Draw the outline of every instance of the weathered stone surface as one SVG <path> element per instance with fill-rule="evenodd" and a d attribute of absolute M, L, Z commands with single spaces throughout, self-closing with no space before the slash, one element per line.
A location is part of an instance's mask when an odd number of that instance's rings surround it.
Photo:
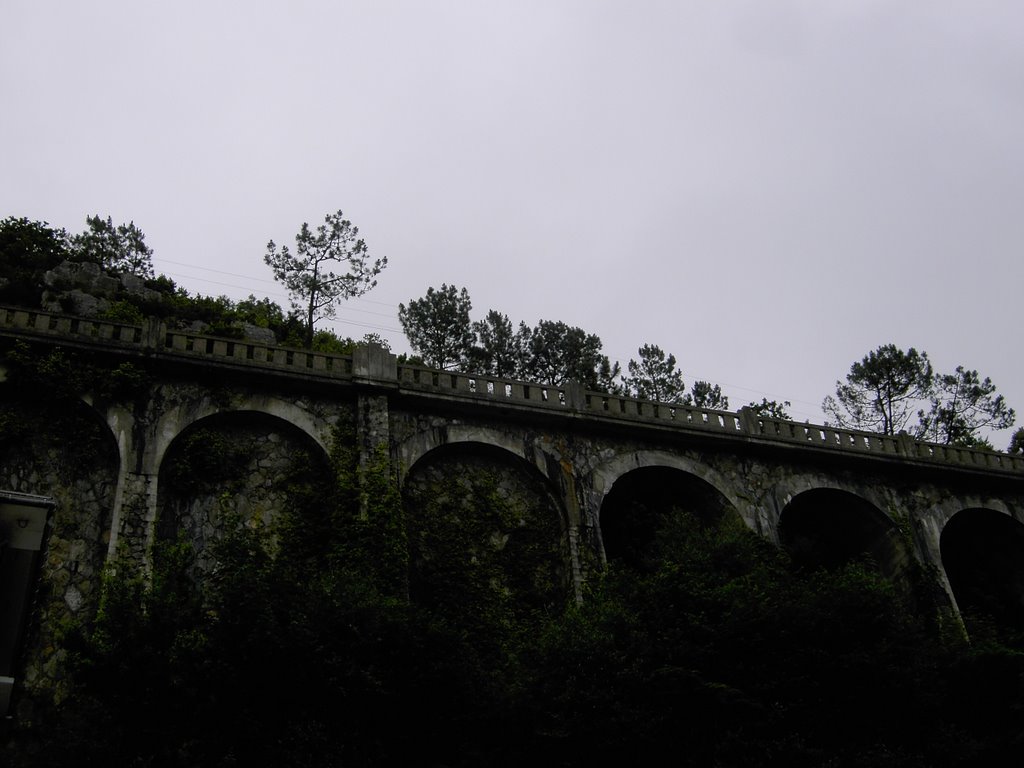
<path fill-rule="evenodd" d="M 249 323 L 243 323 L 242 326 L 243 333 L 245 338 L 251 340 L 261 343 L 272 345 L 277 343 L 276 338 L 272 330 Z"/>
<path fill-rule="evenodd" d="M 115 497 L 117 469 L 117 450 L 111 435 L 100 423 L 84 413 L 54 425 L 48 412 L 30 403 L 6 404 L 17 409 L 20 415 L 38 426 L 30 438 L 13 445 L 0 443 L 0 477 L 5 479 L 7 490 L 50 497 L 55 501 L 40 564 L 40 581 L 26 643 L 24 688 L 27 695 L 53 698 L 62 695 L 58 673 L 63 655 L 57 641 L 61 627 L 72 619 L 88 621 L 98 607 L 100 575 L 106 558 L 110 523 Z"/>
<path fill-rule="evenodd" d="M 44 274 L 44 284 L 52 290 L 65 291 L 76 289 L 87 292 L 97 297 L 112 298 L 121 286 L 121 282 L 116 278 L 105 273 L 99 265 L 91 262 L 78 262 L 66 261 Z"/>
<path fill-rule="evenodd" d="M 788 527 L 802 515 L 851 525 L 850 536 L 865 534 L 868 548 L 895 579 L 913 564 L 932 571 L 952 608 L 956 599 L 943 570 L 942 538 L 948 522 L 959 513 L 984 510 L 1024 527 L 1024 465 L 1012 457 L 778 421 L 760 422 L 751 416 L 647 403 L 582 391 L 404 367 L 379 350 L 347 358 L 263 346 L 235 358 L 224 343 L 196 339 L 154 325 L 139 346 L 104 346 L 98 335 L 115 331 L 92 323 L 73 328 L 68 319 L 1 309 L 0 339 L 55 343 L 63 322 L 68 340 L 119 360 L 145 358 L 153 379 L 128 402 L 89 401 L 100 445 L 80 472 L 67 472 L 58 437 L 32 439 L 28 448 L 0 456 L 0 478 L 12 490 L 53 496 L 56 502 L 25 673 L 26 688 L 55 690 L 60 654 L 51 638 L 60 621 L 94 611 L 103 559 L 116 551 L 145 568 L 161 521 L 185 532 L 204 554 L 222 530 L 225 492 L 229 509 L 243 519 L 271 520 L 287 501 L 288 479 L 300 450 L 325 467 L 337 424 L 354 424 L 353 447 L 364 460 L 383 451 L 414 519 L 410 533 L 413 567 L 425 575 L 444 558 L 458 565 L 460 577 L 480 586 L 479 605 L 503 608 L 513 596 L 547 605 L 564 590 L 581 598 L 586 580 L 606 562 L 601 515 L 610 492 L 634 471 L 657 466 L 681 479 L 678 488 L 713 488 L 714 494 L 695 493 L 699 505 L 719 501 L 754 531 L 776 544 L 795 540 Z M 208 428 L 218 449 L 186 451 L 190 437 Z M 464 548 L 454 554 L 433 540 L 431 532 Z M 444 579 L 428 576 L 422 583 L 443 592 Z M 809 525 L 794 538 L 814 539 L 815 530 Z"/>
<path fill-rule="evenodd" d="M 438 450 L 418 464 L 408 477 L 403 496 L 408 523 L 411 598 L 469 632 L 483 653 L 498 653 L 497 649 L 487 647 L 487 627 L 502 625 L 527 630 L 563 608 L 573 593 L 569 565 L 570 559 L 564 514 L 552 490 L 540 475 L 524 463 L 483 445 Z"/>
<path fill-rule="evenodd" d="M 98 297 L 92 294 L 76 288 L 66 294 L 67 303 L 71 312 L 77 315 L 88 317 L 93 317 L 110 308 L 110 301 L 105 298 Z"/>
<path fill-rule="evenodd" d="M 54 312 L 69 311 L 73 314 L 85 317 L 93 317 L 109 309 L 110 302 L 122 294 L 127 294 L 146 301 L 159 302 L 160 293 L 145 286 L 144 278 L 128 273 L 107 274 L 97 263 L 66 261 L 44 274 L 44 283 L 47 288 L 43 296 L 43 308 Z"/>
<path fill-rule="evenodd" d="M 182 532 L 192 544 L 196 555 L 196 573 L 208 573 L 214 563 L 214 548 L 228 524 L 272 526 L 280 514 L 295 503 L 291 490 L 294 484 L 311 481 L 329 471 L 325 455 L 296 429 L 261 414 L 248 414 L 237 418 L 209 417 L 195 425 L 190 433 L 192 438 L 209 437 L 171 447 L 163 463 L 157 507 L 158 537 L 173 542 Z M 210 457 L 196 457 L 195 450 L 218 451 L 211 464 Z"/>

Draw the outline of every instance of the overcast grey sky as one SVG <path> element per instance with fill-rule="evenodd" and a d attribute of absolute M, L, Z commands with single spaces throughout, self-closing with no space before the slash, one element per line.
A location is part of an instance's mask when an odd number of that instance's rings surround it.
<path fill-rule="evenodd" d="M 940 370 L 962 364 L 991 377 L 1024 419 L 1024 364 L 1020 348 L 1024 179 L 1024 3 L 987 1 L 757 0 L 438 2 L 388 1 L 190 2 L 4 0 L 0 13 L 0 216 L 27 216 L 80 232 L 89 213 L 133 221 L 144 230 L 160 270 L 194 293 L 284 297 L 262 260 L 267 240 L 290 244 L 300 225 L 340 208 L 360 229 L 372 253 L 390 261 L 374 292 L 341 308 L 335 328 L 345 336 L 377 331 L 405 352 L 396 306 L 444 282 L 468 287 L 477 319 L 493 308 L 532 325 L 540 319 L 561 320 L 599 334 L 609 355 L 625 364 L 643 342 L 675 353 L 689 383 L 697 377 L 720 383 L 734 407 L 762 397 L 791 400 L 793 416 L 821 423 L 820 403 L 855 360 L 884 343 L 927 350 Z"/>

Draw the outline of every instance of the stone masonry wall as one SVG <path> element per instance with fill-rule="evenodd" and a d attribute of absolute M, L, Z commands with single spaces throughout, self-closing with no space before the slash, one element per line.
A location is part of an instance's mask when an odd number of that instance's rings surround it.
<path fill-rule="evenodd" d="M 109 432 L 82 406 L 81 412 L 66 415 L 58 422 L 48 410 L 25 402 L 4 404 L 17 409 L 18 419 L 32 431 L 0 444 L 0 481 L 7 490 L 52 497 L 54 506 L 42 552 L 39 582 L 25 647 L 22 709 L 30 709 L 33 697 L 60 699 L 62 670 L 65 654 L 57 640 L 62 627 L 70 621 L 88 620 L 97 610 L 102 569 L 106 558 L 117 477 L 117 452 Z"/>
<path fill-rule="evenodd" d="M 206 573 L 213 565 L 215 543 L 222 535 L 229 518 L 241 524 L 272 526 L 282 511 L 297 502 L 294 490 L 329 471 L 323 454 L 301 433 L 278 420 L 257 413 L 207 418 L 178 438 L 166 455 L 160 474 L 157 520 L 158 538 L 173 542 L 181 532 L 194 547 L 197 571 Z"/>
<path fill-rule="evenodd" d="M 416 466 L 408 477 L 403 494 L 410 551 L 410 597 L 478 639 L 479 652 L 488 653 L 489 628 L 497 626 L 514 627 L 525 631 L 564 608 L 572 593 L 564 515 L 558 502 L 544 481 L 521 462 L 509 461 L 507 454 L 476 448 L 443 448 Z"/>
<path fill-rule="evenodd" d="M 474 445 L 494 447 L 537 467 L 558 488 L 566 474 L 574 479 L 574 487 L 563 501 L 567 509 L 575 503 L 578 509 L 576 520 L 569 511 L 569 525 L 578 529 L 579 546 L 571 551 L 573 567 L 583 578 L 604 560 L 600 518 L 603 499 L 620 477 L 639 467 L 662 466 L 689 473 L 714 487 L 753 530 L 778 545 L 780 521 L 788 504 L 801 493 L 815 489 L 832 489 L 862 499 L 890 521 L 892 545 L 889 549 L 900 562 L 885 563 L 885 567 L 899 573 L 910 567 L 909 556 L 933 574 L 943 595 L 938 602 L 951 602 L 952 593 L 943 571 L 939 543 L 943 526 L 958 510 L 979 507 L 1005 512 L 1024 525 L 1024 496 L 989 489 L 988 483 L 962 479 L 954 484 L 938 473 L 927 475 L 882 462 L 825 461 L 794 453 L 776 456 L 704 444 L 688 444 L 682 439 L 661 440 L 630 435 L 624 431 L 609 435 L 580 433 L 577 429 L 528 427 L 465 415 L 456 418 L 392 412 L 393 456 L 404 472 L 415 473 L 418 460 L 436 446 Z"/>

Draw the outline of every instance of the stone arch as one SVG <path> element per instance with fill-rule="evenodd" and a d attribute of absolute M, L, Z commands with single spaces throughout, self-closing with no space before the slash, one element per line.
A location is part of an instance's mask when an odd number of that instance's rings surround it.
<path fill-rule="evenodd" d="M 670 550 L 677 535 L 685 535 L 693 524 L 702 529 L 716 528 L 728 521 L 750 527 L 740 514 L 732 500 L 713 483 L 689 470 L 697 466 L 681 457 L 668 457 L 671 461 L 663 463 L 651 463 L 616 473 L 614 482 L 603 490 L 598 516 L 598 541 L 602 563 L 621 561 L 629 567 L 641 570 L 653 570 Z"/>
<path fill-rule="evenodd" d="M 0 445 L 0 487 L 17 492 L 54 498 L 54 507 L 48 531 L 47 571 L 52 574 L 65 568 L 71 568 L 74 575 L 68 577 L 63 599 L 76 609 L 83 602 L 74 595 L 76 581 L 97 578 L 104 561 L 106 543 L 109 537 L 121 452 L 115 436 L 101 415 L 89 401 L 81 399 L 57 404 L 62 413 L 53 412 L 49 406 L 20 400 L 10 401 L 4 405 L 16 409 L 27 430 L 9 445 Z"/>
<path fill-rule="evenodd" d="M 618 455 L 602 464 L 591 473 L 589 485 L 591 489 L 589 506 L 596 516 L 605 496 L 621 476 L 635 469 L 647 467 L 665 467 L 679 470 L 702 480 L 711 486 L 737 510 L 752 529 L 756 528 L 747 506 L 729 485 L 721 474 L 707 464 L 686 456 L 665 451 L 651 450 L 642 450 Z"/>
<path fill-rule="evenodd" d="M 1005 515 L 1020 517 L 1020 513 L 1015 513 L 1015 509 L 1002 500 L 982 495 L 964 494 L 954 496 L 935 494 L 936 497 L 927 499 L 919 514 L 915 516 L 915 523 L 918 530 L 921 550 L 925 559 L 934 565 L 947 596 L 952 600 L 952 591 L 942 566 L 941 537 L 946 524 L 960 511 L 972 508 L 986 508 Z"/>
<path fill-rule="evenodd" d="M 403 483 L 416 464 L 437 449 L 446 446 L 465 444 L 485 445 L 506 452 L 528 464 L 550 481 L 553 477 L 549 469 L 550 461 L 548 456 L 521 436 L 514 437 L 501 430 L 462 424 L 449 424 L 442 427 L 436 427 L 421 431 L 399 443 L 394 450 L 394 454 L 398 461 L 400 480 Z"/>
<path fill-rule="evenodd" d="M 151 539 L 171 542 L 182 533 L 195 549 L 197 574 L 205 573 L 213 564 L 211 545 L 222 536 L 226 517 L 234 515 L 241 521 L 270 525 L 285 511 L 298 504 L 316 503 L 309 495 L 318 484 L 331 477 L 329 459 L 320 442 L 289 420 L 261 411 L 238 411 L 215 413 L 193 421 L 176 435 L 163 452 L 157 484 L 156 519 Z"/>
<path fill-rule="evenodd" d="M 810 491 L 826 490 L 840 492 L 859 499 L 874 508 L 877 514 L 882 514 L 892 525 L 896 524 L 892 517 L 885 510 L 887 506 L 884 499 L 876 493 L 874 487 L 867 483 L 857 484 L 848 483 L 839 478 L 824 474 L 802 473 L 787 477 L 778 483 L 774 488 L 771 495 L 771 502 L 767 505 L 770 518 L 765 521 L 765 532 L 772 540 L 781 545 L 779 527 L 782 511 L 797 497 L 803 493 Z"/>
<path fill-rule="evenodd" d="M 1024 524 L 1008 514 L 988 507 L 969 507 L 951 516 L 943 527 L 940 538 L 940 548 L 942 563 L 953 597 L 969 632 L 976 633 L 989 628 L 999 634 L 1008 633 L 1024 639 Z"/>
<path fill-rule="evenodd" d="M 491 644 L 504 628 L 530 629 L 563 608 L 572 593 L 572 570 L 567 518 L 556 486 L 534 464 L 516 453 L 489 443 L 466 440 L 446 443 L 428 451 L 410 466 L 401 490 L 408 532 L 410 564 L 410 598 L 466 630 L 467 636 L 478 641 L 484 657 L 502 652 Z"/>
<path fill-rule="evenodd" d="M 279 420 L 304 433 L 311 440 L 317 444 L 323 453 L 328 453 L 330 425 L 307 409 L 289 401 L 269 395 L 250 395 L 244 402 L 229 407 L 207 398 L 170 408 L 162 412 L 154 431 L 154 438 L 145 463 L 155 474 L 162 464 L 166 452 L 177 438 L 196 423 L 208 418 L 226 414 L 262 414 Z"/>
<path fill-rule="evenodd" d="M 848 489 L 832 487 L 813 487 L 792 496 L 779 515 L 778 531 L 780 544 L 788 551 L 797 565 L 808 568 L 835 568 L 865 557 L 869 558 L 883 575 L 909 590 L 908 571 L 913 562 L 912 547 L 907 543 L 895 522 L 874 503 L 863 496 Z"/>

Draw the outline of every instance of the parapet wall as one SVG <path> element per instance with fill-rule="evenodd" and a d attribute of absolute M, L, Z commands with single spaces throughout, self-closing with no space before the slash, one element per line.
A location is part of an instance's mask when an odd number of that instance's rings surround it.
<path fill-rule="evenodd" d="M 355 355 L 334 355 L 175 330 L 152 318 L 141 326 L 0 306 L 0 336 L 45 338 L 53 342 L 235 368 L 247 368 L 267 373 L 369 385 L 414 396 L 499 405 L 511 409 L 690 432 L 707 437 L 744 438 L 765 444 L 932 465 L 940 465 L 999 474 L 1024 474 L 1024 457 L 992 451 L 931 443 L 903 434 L 896 436 L 769 418 L 745 408 L 732 412 L 648 401 L 586 390 L 572 381 L 557 385 L 518 381 L 483 375 L 438 370 L 416 365 L 397 365 L 394 356 L 379 348 L 364 348 Z"/>

